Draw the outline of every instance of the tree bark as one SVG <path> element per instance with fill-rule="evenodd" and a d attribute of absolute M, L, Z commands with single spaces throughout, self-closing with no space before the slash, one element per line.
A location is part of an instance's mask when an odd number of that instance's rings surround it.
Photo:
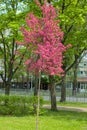
<path fill-rule="evenodd" d="M 77 72 L 78 64 L 76 62 L 74 65 L 73 74 L 74 72 L 73 79 L 73 83 L 72 94 L 73 96 L 76 95 L 77 87 Z"/>
<path fill-rule="evenodd" d="M 35 75 L 34 88 L 34 96 L 37 96 L 38 94 L 38 77 L 39 76 Z"/>
<path fill-rule="evenodd" d="M 8 81 L 4 83 L 5 87 L 5 95 L 10 95 L 11 82 L 8 82 Z"/>
<path fill-rule="evenodd" d="M 39 124 L 39 118 L 40 106 L 40 91 L 41 79 L 41 71 L 39 71 L 39 75 L 38 80 L 39 78 L 38 87 L 38 99 L 37 110 L 36 123 L 36 130 L 40 129 L 38 128 Z"/>
<path fill-rule="evenodd" d="M 53 76 L 49 76 L 50 85 L 49 83 L 50 86 L 49 87 L 51 99 L 51 110 L 56 110 L 57 109 L 56 98 L 56 97 L 55 84 L 53 78 Z"/>
<path fill-rule="evenodd" d="M 60 102 L 65 102 L 66 100 L 66 74 L 62 77 L 62 81 L 61 86 L 62 84 L 61 89 L 61 97 Z"/>

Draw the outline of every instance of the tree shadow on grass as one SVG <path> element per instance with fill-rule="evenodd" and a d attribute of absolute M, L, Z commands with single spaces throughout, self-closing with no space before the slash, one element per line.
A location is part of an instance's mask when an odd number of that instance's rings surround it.
<path fill-rule="evenodd" d="M 44 108 L 43 110 L 42 108 L 42 114 L 41 112 L 40 116 L 45 116 L 49 117 L 47 116 L 54 118 L 54 119 L 58 119 L 59 121 L 59 119 L 72 120 L 85 121 L 87 121 L 87 112 L 77 112 L 73 111 L 59 110 L 53 111 L 49 109 Z"/>

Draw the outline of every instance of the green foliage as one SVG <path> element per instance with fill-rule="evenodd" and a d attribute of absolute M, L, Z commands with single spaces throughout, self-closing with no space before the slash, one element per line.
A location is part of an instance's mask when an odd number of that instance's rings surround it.
<path fill-rule="evenodd" d="M 23 115 L 28 114 L 33 112 L 34 114 L 35 110 L 34 105 L 35 104 L 37 108 L 37 100 L 38 100 L 36 96 L 27 97 L 21 96 L 0 96 L 0 114 L 3 115 Z M 40 107 L 43 103 L 43 100 L 44 99 L 40 98 Z"/>
<path fill-rule="evenodd" d="M 86 42 L 87 42 L 86 38 L 87 30 L 86 24 L 87 22 L 86 15 L 87 17 L 87 1 L 85 0 L 81 1 L 77 0 L 60 0 L 58 1 L 54 1 L 53 4 L 56 9 L 57 9 L 60 21 L 60 25 L 62 29 L 64 32 L 64 37 L 63 44 L 66 45 L 70 43 L 71 45 L 72 43 L 72 46 L 70 50 L 69 48 L 65 54 L 64 54 L 65 56 L 63 64 L 65 66 L 68 68 L 74 61 L 75 60 L 74 56 L 77 55 L 78 55 L 78 57 L 82 54 L 83 50 L 87 48 Z"/>
<path fill-rule="evenodd" d="M 11 81 L 15 76 L 20 74 L 19 71 L 22 70 L 22 73 L 23 75 L 26 70 L 25 67 L 23 64 L 25 61 L 24 54 L 26 58 L 30 56 L 30 54 L 26 52 L 28 51 L 23 46 L 21 50 L 20 47 L 17 46 L 16 41 L 20 41 L 22 38 L 21 31 L 20 33 L 20 28 L 22 25 L 25 26 L 25 17 L 26 15 L 30 10 L 29 2 L 31 5 L 32 1 L 33 0 L 24 0 L 26 1 L 20 0 L 1 0 L 0 3 L 0 59 L 4 59 L 2 61 L 3 67 L 2 71 L 0 73 L 2 79 L 4 83 L 9 82 L 7 81 L 11 82 Z M 15 53 L 19 51 L 20 51 L 20 54 L 17 54 Z"/>
<path fill-rule="evenodd" d="M 41 17 L 42 16 L 41 9 L 37 6 L 35 2 L 30 2 L 32 3 L 29 3 L 30 8 L 30 12 L 31 12 L 35 13 L 33 14 L 39 17 Z"/>
<path fill-rule="evenodd" d="M 60 106 L 65 106 L 66 108 L 66 106 L 70 107 L 74 107 L 87 108 L 87 103 L 79 102 L 57 102 L 57 105 Z M 44 105 L 49 104 L 50 106 L 50 101 L 44 101 L 43 103 Z"/>

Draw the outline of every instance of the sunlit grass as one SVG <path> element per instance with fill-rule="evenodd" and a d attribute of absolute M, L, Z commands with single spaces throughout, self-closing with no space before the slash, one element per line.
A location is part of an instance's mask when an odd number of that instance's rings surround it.
<path fill-rule="evenodd" d="M 64 106 L 77 107 L 82 107 L 87 108 L 87 103 L 77 102 L 57 102 L 57 106 Z M 50 101 L 44 101 L 44 104 L 50 105 Z"/>
<path fill-rule="evenodd" d="M 87 113 L 72 112 L 68 111 L 53 111 L 45 109 L 42 112 L 42 113 L 39 118 L 39 130 L 87 130 Z M 1 116 L 0 119 L 0 130 L 35 130 L 35 126 L 36 116 L 34 115 L 31 115 L 27 116 L 20 117 L 6 116 Z"/>
<path fill-rule="evenodd" d="M 87 103 L 75 102 L 63 102 L 65 103 L 58 102 L 57 105 L 61 106 L 65 106 L 78 107 L 82 107 L 87 108 Z"/>

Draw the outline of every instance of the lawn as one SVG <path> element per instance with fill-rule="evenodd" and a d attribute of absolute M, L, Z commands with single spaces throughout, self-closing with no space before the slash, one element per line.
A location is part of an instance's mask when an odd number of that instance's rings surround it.
<path fill-rule="evenodd" d="M 77 102 L 57 102 L 57 106 L 63 106 L 76 107 L 80 107 L 87 108 L 87 103 Z M 44 100 L 43 104 L 45 105 L 49 104 L 50 106 L 50 101 L 46 101 Z"/>
<path fill-rule="evenodd" d="M 77 107 L 82 107 L 87 108 L 87 103 L 75 102 L 57 102 L 57 105 L 60 106 L 64 106 Z"/>
<path fill-rule="evenodd" d="M 39 120 L 39 130 L 87 130 L 87 113 L 72 112 L 68 111 L 53 111 L 45 109 L 44 109 L 41 114 Z M 19 117 L 11 116 L 0 116 L 0 130 L 35 130 L 35 123 L 36 119 L 35 115 L 31 115 L 27 116 L 23 116 Z"/>

